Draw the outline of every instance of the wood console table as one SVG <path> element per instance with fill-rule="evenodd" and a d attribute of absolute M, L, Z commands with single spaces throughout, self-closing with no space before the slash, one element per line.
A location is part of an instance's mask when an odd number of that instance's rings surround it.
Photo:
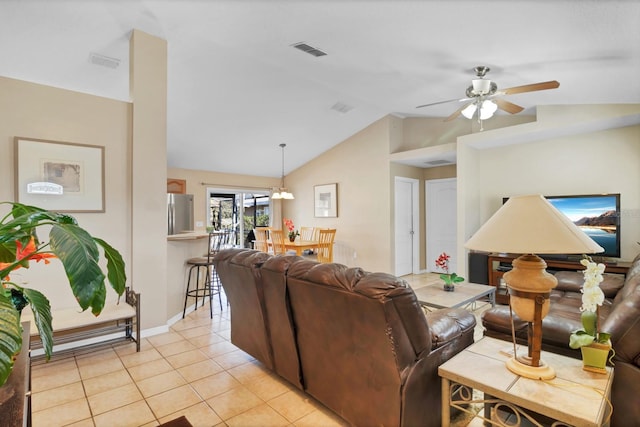
<path fill-rule="evenodd" d="M 501 280 L 503 274 L 509 270 L 512 261 L 520 255 L 510 254 L 501 254 L 493 253 L 488 255 L 487 261 L 488 263 L 488 284 L 492 286 L 496 287 L 496 302 L 499 304 L 509 304 L 509 297 L 506 287 Z M 574 271 L 583 270 L 584 268 L 579 261 L 552 259 L 544 258 L 547 265 L 547 270 L 564 271 Z M 613 273 L 626 275 L 631 265 L 631 262 L 619 262 L 615 263 L 605 263 L 606 266 L 605 273 Z M 508 264 L 507 268 L 501 267 L 501 265 Z"/>

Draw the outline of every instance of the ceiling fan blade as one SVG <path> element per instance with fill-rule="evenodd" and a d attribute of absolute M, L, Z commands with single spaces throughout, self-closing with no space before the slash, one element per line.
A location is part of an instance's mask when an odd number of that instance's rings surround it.
<path fill-rule="evenodd" d="M 520 106 L 504 100 L 499 98 L 493 100 L 501 110 L 505 111 L 511 114 L 515 114 L 521 112 L 524 108 Z"/>
<path fill-rule="evenodd" d="M 472 98 L 463 98 L 461 99 L 454 99 L 432 103 L 417 106 L 416 108 L 421 108 L 448 103 L 457 102 L 466 102 L 472 100 Z"/>
<path fill-rule="evenodd" d="M 447 122 L 453 120 L 461 115 L 462 110 L 464 110 L 469 104 L 465 104 L 459 108 L 444 120 L 444 122 Z"/>
<path fill-rule="evenodd" d="M 559 88 L 559 82 L 554 80 L 555 81 L 549 81 L 508 88 L 506 89 L 499 90 L 493 95 L 509 95 L 528 92 Z"/>

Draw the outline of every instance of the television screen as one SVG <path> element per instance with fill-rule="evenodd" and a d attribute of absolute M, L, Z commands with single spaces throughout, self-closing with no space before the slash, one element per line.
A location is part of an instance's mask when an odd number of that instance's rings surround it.
<path fill-rule="evenodd" d="M 620 257 L 620 228 L 619 224 L 620 210 L 620 194 L 604 194 L 602 195 L 558 196 L 545 196 L 550 203 L 567 217 L 598 244 L 606 250 L 600 253 L 594 255 L 608 257 Z"/>

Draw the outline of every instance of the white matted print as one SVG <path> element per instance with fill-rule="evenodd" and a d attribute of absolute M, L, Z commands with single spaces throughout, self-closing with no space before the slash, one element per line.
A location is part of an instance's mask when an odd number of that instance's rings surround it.
<path fill-rule="evenodd" d="M 337 209 L 337 183 L 332 184 L 318 185 L 314 186 L 314 213 L 315 217 L 337 217 L 338 212 Z"/>
<path fill-rule="evenodd" d="M 24 204 L 33 205 L 49 210 L 61 212 L 105 212 L 104 193 L 104 147 L 99 146 L 15 137 L 15 189 L 16 201 Z"/>

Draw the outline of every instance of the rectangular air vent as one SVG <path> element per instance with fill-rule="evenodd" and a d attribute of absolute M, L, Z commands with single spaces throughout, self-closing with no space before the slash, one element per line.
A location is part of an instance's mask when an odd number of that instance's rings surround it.
<path fill-rule="evenodd" d="M 110 57 L 96 53 L 91 52 L 89 56 L 89 62 L 93 64 L 110 68 L 114 69 L 118 67 L 120 63 L 120 59 Z"/>
<path fill-rule="evenodd" d="M 433 166 L 438 166 L 452 164 L 452 162 L 447 160 L 443 160 L 442 159 L 438 160 L 434 160 L 425 162 L 426 165 Z"/>
<path fill-rule="evenodd" d="M 336 102 L 331 108 L 331 109 L 344 114 L 348 112 L 354 108 L 346 104 L 340 102 Z"/>
<path fill-rule="evenodd" d="M 307 53 L 316 57 L 324 56 L 328 54 L 303 42 L 298 43 L 291 45 L 295 48 Z"/>

